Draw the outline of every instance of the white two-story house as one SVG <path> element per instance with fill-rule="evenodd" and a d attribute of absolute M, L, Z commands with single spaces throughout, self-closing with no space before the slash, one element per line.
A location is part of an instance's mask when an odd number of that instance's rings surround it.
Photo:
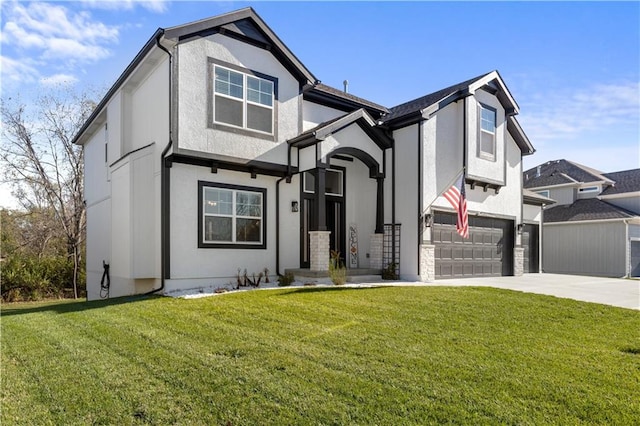
<path fill-rule="evenodd" d="M 523 208 L 522 157 L 535 151 L 516 120 L 518 106 L 496 70 L 390 109 L 323 84 L 307 69 L 250 7 L 235 12 L 171 28 L 158 29 L 111 88 L 74 140 L 85 149 L 85 194 L 87 209 L 87 290 L 89 299 L 223 285 L 234 282 L 238 269 L 256 273 L 267 268 L 272 276 L 289 270 L 300 276 L 322 276 L 328 269 L 330 249 L 339 251 L 351 273 L 376 274 L 395 263 L 401 279 L 428 281 L 446 277 L 514 275 L 528 270 L 527 253 L 539 253 L 538 241 L 524 248 L 523 229 L 539 225 L 540 197 L 523 197 L 534 209 Z M 454 211 L 441 195 L 464 169 L 471 238 L 463 239 L 456 234 Z M 103 265 L 109 265 L 110 288 L 106 288 Z"/>
<path fill-rule="evenodd" d="M 549 197 L 556 201 L 555 205 L 545 208 L 543 231 L 543 272 L 616 277 L 640 276 L 640 169 L 607 173 L 564 159 L 547 162 L 524 172 L 524 187 L 544 197 Z"/>

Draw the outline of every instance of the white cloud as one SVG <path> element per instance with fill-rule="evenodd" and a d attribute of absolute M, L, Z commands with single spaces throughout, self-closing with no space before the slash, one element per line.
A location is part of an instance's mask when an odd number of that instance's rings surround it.
<path fill-rule="evenodd" d="M 605 126 L 633 126 L 637 128 L 640 123 L 640 82 L 626 82 L 615 84 L 600 84 L 571 92 L 567 90 L 536 94 L 522 105 L 523 114 L 520 119 L 531 140 L 539 142 L 573 139 L 583 136 L 594 130 L 598 130 Z"/>
<path fill-rule="evenodd" d="M 156 13 L 165 13 L 168 9 L 169 1 L 161 0 L 83 0 L 83 2 L 86 6 L 98 9 L 111 10 L 132 10 L 135 6 L 139 6 Z"/>
<path fill-rule="evenodd" d="M 6 84 L 7 80 L 10 82 L 31 83 L 39 79 L 39 71 L 34 64 L 32 64 L 30 60 L 17 60 L 4 56 L 0 56 L 0 67 L 2 79 Z"/>
<path fill-rule="evenodd" d="M 607 172 L 640 167 L 640 83 L 627 81 L 604 84 L 597 84 L 572 91 L 568 88 L 550 89 L 546 92 L 539 92 L 528 97 L 522 96 L 521 114 L 518 118 L 537 151 L 535 155 L 525 158 L 525 169 L 551 160 L 568 159 Z"/>
<path fill-rule="evenodd" d="M 72 59 L 83 62 L 91 62 L 108 57 L 112 52 L 105 46 L 118 41 L 119 31 L 118 27 L 106 25 L 93 19 L 87 11 L 73 12 L 63 6 L 40 2 L 29 3 L 25 5 L 15 2 L 5 4 L 3 8 L 4 22 L 2 43 L 30 53 L 34 51 L 43 58 L 55 57 L 62 59 Z"/>

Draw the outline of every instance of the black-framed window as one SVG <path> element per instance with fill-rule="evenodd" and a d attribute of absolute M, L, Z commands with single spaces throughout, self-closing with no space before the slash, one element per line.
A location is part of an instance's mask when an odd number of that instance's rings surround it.
<path fill-rule="evenodd" d="M 480 103 L 479 110 L 479 157 L 495 161 L 496 151 L 496 133 L 497 111 L 496 109 Z"/>
<path fill-rule="evenodd" d="M 210 112 L 209 126 L 214 128 L 218 128 L 239 133 L 275 140 L 277 119 L 278 79 L 274 77 L 210 58 L 210 94 L 209 98 Z"/>
<path fill-rule="evenodd" d="M 198 204 L 199 211 L 198 244 L 200 248 L 266 248 L 266 189 L 253 187 L 198 181 Z"/>

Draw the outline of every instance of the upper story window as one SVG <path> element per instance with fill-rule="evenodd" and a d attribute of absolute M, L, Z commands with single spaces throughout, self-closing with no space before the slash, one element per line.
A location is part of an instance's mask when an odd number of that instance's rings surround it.
<path fill-rule="evenodd" d="M 495 161 L 496 151 L 496 109 L 490 107 L 485 105 L 481 104 L 479 110 L 480 125 L 479 150 L 479 157 Z"/>
<path fill-rule="evenodd" d="M 545 197 L 549 198 L 550 196 L 549 190 L 540 190 L 542 191 L 537 191 L 538 194 Z"/>
<path fill-rule="evenodd" d="M 223 248 L 265 248 L 265 203 L 266 189 L 236 186 L 203 182 L 199 182 L 199 196 L 200 206 L 199 247 L 204 248 L 218 247 Z"/>
<path fill-rule="evenodd" d="M 210 60 L 213 64 L 212 78 L 213 82 L 213 98 L 211 103 L 212 113 L 211 127 L 220 126 L 242 132 L 248 132 L 253 135 L 275 136 L 274 131 L 276 119 L 275 107 L 277 96 L 277 79 L 249 70 L 242 70 L 230 64 L 220 65 L 216 61 Z"/>

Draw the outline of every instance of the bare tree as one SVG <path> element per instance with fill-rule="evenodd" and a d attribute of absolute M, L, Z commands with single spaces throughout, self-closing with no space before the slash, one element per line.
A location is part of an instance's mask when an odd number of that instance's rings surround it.
<path fill-rule="evenodd" d="M 51 236 L 61 233 L 66 241 L 66 253 L 74 262 L 74 275 L 73 282 L 74 294 L 77 299 L 78 278 L 82 257 L 81 248 L 85 238 L 86 221 L 83 197 L 83 149 L 72 143 L 73 138 L 79 130 L 96 105 L 84 94 L 74 94 L 68 88 L 40 96 L 31 106 L 33 112 L 24 105 L 10 99 L 1 101 L 0 114 L 2 121 L 2 137 L 0 159 L 4 172 L 4 179 L 11 185 L 12 193 L 25 212 L 51 211 L 54 219 L 48 232 L 43 233 Z"/>

